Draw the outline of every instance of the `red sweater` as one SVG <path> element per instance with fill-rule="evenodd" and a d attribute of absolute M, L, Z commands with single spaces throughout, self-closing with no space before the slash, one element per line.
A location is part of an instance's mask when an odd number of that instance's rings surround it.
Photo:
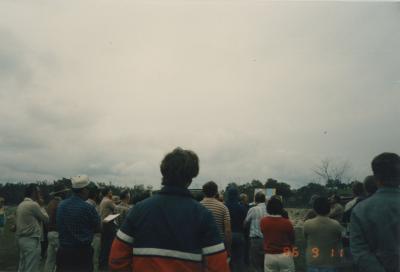
<path fill-rule="evenodd" d="M 281 254 L 285 252 L 285 248 L 292 250 L 295 238 L 294 237 L 294 231 L 292 223 L 288 219 L 281 217 L 267 216 L 262 218 L 260 222 L 260 227 L 264 237 L 264 249 L 265 253 L 270 254 Z"/>

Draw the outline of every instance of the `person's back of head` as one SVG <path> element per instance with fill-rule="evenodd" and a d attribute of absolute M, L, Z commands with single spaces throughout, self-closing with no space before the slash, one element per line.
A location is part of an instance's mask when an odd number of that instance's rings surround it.
<path fill-rule="evenodd" d="M 391 187 L 398 187 L 400 184 L 400 158 L 398 154 L 392 153 L 382 153 L 374 158 L 371 164 L 374 175 L 378 182 L 378 186 Z"/>
<path fill-rule="evenodd" d="M 372 195 L 376 192 L 378 188 L 377 185 L 377 181 L 375 177 L 376 176 L 371 175 L 369 176 L 367 176 L 364 180 L 364 185 L 365 191 L 366 191 L 368 195 Z"/>
<path fill-rule="evenodd" d="M 328 198 L 324 197 L 318 197 L 314 200 L 313 207 L 313 208 L 316 213 L 317 214 L 321 216 L 327 216 L 329 213 L 331 208 L 330 205 Z"/>
<path fill-rule="evenodd" d="M 78 176 L 71 177 L 71 188 L 73 193 L 81 198 L 85 200 L 88 198 L 89 192 L 90 181 L 88 176 L 86 175 L 76 175 Z"/>
<path fill-rule="evenodd" d="M 209 198 L 215 198 L 217 196 L 218 192 L 218 185 L 213 181 L 209 181 L 203 185 L 202 190 L 205 196 Z"/>
<path fill-rule="evenodd" d="M 308 204 L 309 204 L 310 207 L 314 207 L 313 206 L 315 199 L 316 199 L 321 196 L 318 196 L 320 195 L 315 194 L 313 195 L 312 195 L 310 199 Z"/>
<path fill-rule="evenodd" d="M 239 192 L 237 187 L 235 186 L 228 186 L 227 190 L 226 191 L 226 205 L 229 206 L 235 205 L 239 205 Z"/>
<path fill-rule="evenodd" d="M 162 185 L 175 186 L 187 188 L 191 183 L 193 178 L 197 176 L 199 172 L 199 160 L 198 156 L 194 152 L 190 150 L 186 150 L 179 147 L 166 155 L 162 161 L 160 166 L 160 170 L 162 175 Z"/>
<path fill-rule="evenodd" d="M 265 194 L 262 192 L 257 192 L 255 196 L 255 201 L 257 204 L 261 203 L 265 203 L 266 199 Z"/>
<path fill-rule="evenodd" d="M 339 195 L 335 194 L 331 196 L 330 200 L 331 204 L 340 204 L 341 202 L 341 197 Z"/>
<path fill-rule="evenodd" d="M 112 197 L 112 192 L 110 187 L 103 187 L 101 190 L 102 197 L 106 197 L 111 199 Z"/>
<path fill-rule="evenodd" d="M 129 202 L 130 200 L 130 194 L 129 190 L 124 190 L 120 193 L 119 197 L 121 201 Z"/>
<path fill-rule="evenodd" d="M 39 191 L 37 184 L 32 183 L 30 184 L 25 188 L 24 195 L 25 197 L 30 198 L 34 200 L 36 200 L 38 191 Z"/>
<path fill-rule="evenodd" d="M 92 200 L 97 203 L 99 202 L 99 189 L 96 184 L 92 183 L 88 186 L 89 193 L 88 194 L 88 198 Z"/>
<path fill-rule="evenodd" d="M 240 197 L 240 200 L 242 204 L 247 205 L 248 203 L 248 195 L 244 193 L 241 193 L 239 197 Z"/>
<path fill-rule="evenodd" d="M 283 205 L 281 201 L 277 198 L 272 197 L 268 202 L 267 205 L 267 213 L 271 215 L 282 215 L 283 211 Z"/>
<path fill-rule="evenodd" d="M 363 183 L 359 182 L 360 181 L 355 181 L 352 186 L 352 191 L 354 196 L 358 197 L 364 195 L 364 187 Z"/>

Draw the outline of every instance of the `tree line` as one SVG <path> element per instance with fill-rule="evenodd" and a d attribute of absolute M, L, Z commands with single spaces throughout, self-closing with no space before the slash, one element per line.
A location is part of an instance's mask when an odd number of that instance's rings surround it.
<path fill-rule="evenodd" d="M 251 203 L 254 198 L 254 190 L 258 188 L 276 188 L 276 193 L 282 196 L 287 207 L 306 207 L 312 195 L 316 194 L 322 196 L 329 196 L 330 194 L 337 193 L 340 195 L 351 195 L 351 190 L 352 182 L 343 182 L 338 179 L 328 179 L 323 184 L 315 182 L 311 182 L 297 189 L 292 189 L 288 183 L 280 182 L 275 179 L 269 178 L 264 182 L 256 180 L 239 184 L 231 183 L 227 186 L 236 186 L 239 192 L 247 194 Z M 16 205 L 22 201 L 24 196 L 24 191 L 28 183 L 18 182 L 20 183 L 0 183 L 0 197 L 4 197 L 6 201 L 6 205 Z M 154 192 L 152 186 L 138 185 L 131 187 L 126 187 L 115 185 L 111 183 L 96 183 L 100 187 L 110 187 L 114 195 L 118 195 L 122 190 L 127 190 L 131 193 L 133 204 L 134 204 L 148 197 Z M 51 182 L 44 181 L 36 182 L 41 190 L 44 200 L 47 203 L 51 198 L 50 192 L 53 192 L 55 183 L 61 183 L 70 188 L 71 184 L 70 180 L 65 178 Z M 194 192 L 194 196 L 197 200 L 202 197 L 200 192 Z"/>

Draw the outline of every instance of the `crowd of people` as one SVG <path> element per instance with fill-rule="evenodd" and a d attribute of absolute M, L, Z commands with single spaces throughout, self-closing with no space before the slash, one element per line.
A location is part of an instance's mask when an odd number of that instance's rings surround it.
<path fill-rule="evenodd" d="M 294 225 L 279 196 L 267 198 L 263 192 L 256 192 L 254 202 L 249 204 L 248 197 L 233 186 L 228 187 L 224 195 L 219 192 L 217 184 L 211 180 L 202 186 L 204 197 L 200 202 L 193 198 L 188 188 L 199 172 L 199 158 L 193 151 L 176 148 L 165 156 L 161 163 L 162 188 L 159 192 L 131 207 L 129 191 L 123 191 L 118 198 L 114 196 L 109 188 L 99 188 L 84 175 L 71 177 L 71 188 L 58 184 L 52 194 L 53 198 L 45 209 L 39 188 L 33 184 L 26 189 L 25 198 L 17 207 L 15 231 L 20 254 L 18 272 L 39 271 L 40 252 L 44 226 L 46 224 L 48 244 L 44 271 L 147 271 L 175 272 L 182 271 L 263 271 L 268 272 L 277 271 L 296 272 L 294 259 L 303 253 L 306 257 L 307 272 L 338 272 L 344 259 L 350 261 L 355 271 L 378 272 L 400 272 L 400 157 L 393 153 L 382 153 L 372 160 L 372 175 L 367 177 L 363 183 L 357 182 L 353 184 L 353 198 L 344 206 L 339 195 L 329 197 L 314 195 L 310 202 L 310 209 L 303 219 L 302 231 L 306 242 L 305 253 L 295 245 L 296 238 Z M 0 227 L 5 218 L 2 206 L 4 200 L 0 199 Z"/>

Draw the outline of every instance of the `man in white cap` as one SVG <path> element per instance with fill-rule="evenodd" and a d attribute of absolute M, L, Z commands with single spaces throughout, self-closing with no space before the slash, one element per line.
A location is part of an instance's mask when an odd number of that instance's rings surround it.
<path fill-rule="evenodd" d="M 93 271 L 93 249 L 91 245 L 94 234 L 100 231 L 100 218 L 96 210 L 93 206 L 86 202 L 89 192 L 88 186 L 91 184 L 87 175 L 81 175 L 71 178 L 73 195 L 69 198 L 61 202 L 58 207 L 56 220 L 59 233 L 59 249 L 57 253 L 57 271 L 81 271 L 89 272 Z"/>

